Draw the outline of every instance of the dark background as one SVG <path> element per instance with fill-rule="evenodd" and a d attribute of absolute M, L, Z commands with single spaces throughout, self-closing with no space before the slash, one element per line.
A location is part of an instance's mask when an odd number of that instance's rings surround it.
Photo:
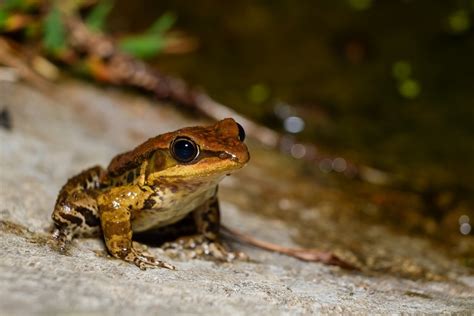
<path fill-rule="evenodd" d="M 163 71 L 183 78 L 191 83 L 202 87 L 215 99 L 264 124 L 284 132 L 281 109 L 305 119 L 305 129 L 294 137 L 315 144 L 319 150 L 344 157 L 359 164 L 370 165 L 395 175 L 403 189 L 418 192 L 426 197 L 427 213 L 441 221 L 451 209 L 461 206 L 472 213 L 474 190 L 474 66 L 473 1 L 379 1 L 361 0 L 339 1 L 250 1 L 226 2 L 215 0 L 193 2 L 181 0 L 167 1 L 135 1 L 117 0 L 108 24 L 111 32 L 117 35 L 146 29 L 161 14 L 170 10 L 178 17 L 174 27 L 198 41 L 197 49 L 182 55 L 163 54 L 152 62 Z"/>

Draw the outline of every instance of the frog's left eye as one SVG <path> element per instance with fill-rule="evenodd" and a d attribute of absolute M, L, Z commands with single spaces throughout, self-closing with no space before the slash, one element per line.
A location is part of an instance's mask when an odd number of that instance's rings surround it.
<path fill-rule="evenodd" d="M 238 123 L 237 123 L 239 135 L 238 134 L 239 140 L 243 142 L 244 141 L 246 136 L 244 128 Z"/>
<path fill-rule="evenodd" d="M 182 163 L 188 163 L 194 160 L 199 154 L 199 148 L 193 141 L 188 138 L 179 137 L 175 139 L 171 145 L 171 153 L 174 158 L 178 161 Z"/>

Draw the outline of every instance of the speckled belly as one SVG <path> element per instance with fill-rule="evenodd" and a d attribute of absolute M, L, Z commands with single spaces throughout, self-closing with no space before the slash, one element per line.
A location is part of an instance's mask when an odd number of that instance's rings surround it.
<path fill-rule="evenodd" d="M 172 196 L 163 198 L 163 201 L 157 196 L 157 202 L 154 208 L 137 211 L 132 221 L 132 230 L 135 232 L 141 232 L 173 224 L 184 218 L 186 215 L 194 210 L 205 202 L 215 194 L 215 188 L 204 191 L 198 191 L 177 196 L 177 194 L 173 194 Z"/>

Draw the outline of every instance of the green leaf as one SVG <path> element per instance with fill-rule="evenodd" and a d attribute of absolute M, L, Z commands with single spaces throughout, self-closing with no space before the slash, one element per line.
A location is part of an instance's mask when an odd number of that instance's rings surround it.
<path fill-rule="evenodd" d="M 157 19 L 153 24 L 146 32 L 148 34 L 158 34 L 160 35 L 167 31 L 173 26 L 176 21 L 176 15 L 169 11 L 167 12 L 166 12 Z"/>
<path fill-rule="evenodd" d="M 5 24 L 10 16 L 12 10 L 13 11 L 26 11 L 32 7 L 31 3 L 30 3 L 26 0 L 0 0 L 0 31 L 4 29 L 5 28 Z"/>
<path fill-rule="evenodd" d="M 165 45 L 165 39 L 163 34 L 173 26 L 176 20 L 176 15 L 171 12 L 166 12 L 156 20 L 150 28 L 143 34 L 132 36 L 122 39 L 119 43 L 120 48 L 125 52 L 142 59 L 148 59 L 157 56 L 163 49 Z"/>
<path fill-rule="evenodd" d="M 52 8 L 52 9 L 46 17 L 44 21 L 44 29 L 43 44 L 46 50 L 52 53 L 58 53 L 61 49 L 65 48 L 66 43 L 65 30 L 60 11 L 56 8 Z"/>
<path fill-rule="evenodd" d="M 4 30 L 5 24 L 8 18 L 8 14 L 7 10 L 1 9 L 0 10 L 0 31 Z"/>
<path fill-rule="evenodd" d="M 142 59 L 146 59 L 154 57 L 160 53 L 164 47 L 165 42 L 163 37 L 153 34 L 145 34 L 132 37 L 122 39 L 119 43 L 121 50 L 134 56 Z"/>
<path fill-rule="evenodd" d="M 92 30 L 97 31 L 103 31 L 104 29 L 105 22 L 108 16 L 114 5 L 112 0 L 105 0 L 98 3 L 94 8 L 88 15 L 85 20 L 85 22 Z"/>

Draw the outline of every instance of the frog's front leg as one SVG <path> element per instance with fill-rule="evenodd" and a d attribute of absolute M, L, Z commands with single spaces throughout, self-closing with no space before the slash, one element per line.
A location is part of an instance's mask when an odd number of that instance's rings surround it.
<path fill-rule="evenodd" d="M 115 257 L 134 264 L 144 271 L 148 267 L 162 267 L 170 269 L 175 269 L 175 267 L 169 264 L 142 253 L 133 247 L 132 238 L 131 215 L 131 209 L 136 207 L 137 196 L 143 192 L 136 188 L 120 187 L 122 188 L 112 188 L 106 194 L 102 194 L 98 199 L 100 214 L 101 226 L 106 246 L 110 254 Z"/>
<path fill-rule="evenodd" d="M 52 216 L 55 225 L 55 229 L 53 233 L 53 247 L 62 252 L 67 251 L 68 245 L 72 238 L 79 235 L 88 236 L 98 233 L 100 229 L 100 223 L 97 204 L 95 197 L 98 190 L 104 177 L 105 171 L 99 166 L 97 166 L 86 170 L 74 177 L 68 180 L 59 193 Z"/>
<path fill-rule="evenodd" d="M 192 236 L 188 236 L 180 238 L 173 242 L 164 244 L 162 248 L 168 251 L 174 252 L 183 250 L 189 252 L 189 257 L 209 256 L 221 261 L 232 261 L 235 259 L 248 259 L 247 255 L 241 252 L 232 252 L 226 247 L 220 239 L 219 231 L 220 229 L 220 212 L 217 194 L 216 194 L 193 211 L 194 222 L 196 226 L 197 234 Z"/>

